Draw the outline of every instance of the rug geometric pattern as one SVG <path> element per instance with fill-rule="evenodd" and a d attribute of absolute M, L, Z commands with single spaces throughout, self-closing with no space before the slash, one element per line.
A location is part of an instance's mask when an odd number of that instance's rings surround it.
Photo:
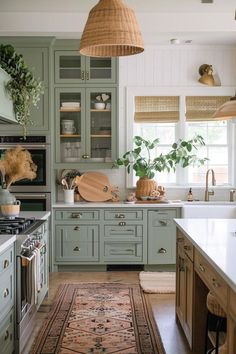
<path fill-rule="evenodd" d="M 147 297 L 141 291 L 139 285 L 132 285 L 112 283 L 80 283 L 78 284 L 64 284 L 59 290 L 58 295 L 48 319 L 43 326 L 31 353 L 34 354 L 52 354 L 56 353 L 63 354 L 111 354 L 115 353 L 124 354 L 165 354 L 159 333 L 152 316 L 151 308 L 147 301 Z"/>

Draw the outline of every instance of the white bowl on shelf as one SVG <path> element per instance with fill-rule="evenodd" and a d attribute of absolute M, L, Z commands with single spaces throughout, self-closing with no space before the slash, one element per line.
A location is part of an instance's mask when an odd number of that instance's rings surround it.
<path fill-rule="evenodd" d="M 96 102 L 94 105 L 95 109 L 100 110 L 106 109 L 105 108 L 105 103 L 103 102 Z"/>

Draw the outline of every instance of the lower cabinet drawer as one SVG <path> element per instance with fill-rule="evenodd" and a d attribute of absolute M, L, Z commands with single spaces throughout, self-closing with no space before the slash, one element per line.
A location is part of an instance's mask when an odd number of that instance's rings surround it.
<path fill-rule="evenodd" d="M 104 215 L 104 219 L 107 220 L 132 220 L 134 221 L 143 220 L 143 211 L 141 210 L 134 210 L 136 209 L 130 210 L 121 210 L 117 209 L 119 210 L 105 210 Z"/>
<path fill-rule="evenodd" d="M 14 349 L 14 313 L 12 309 L 5 317 L 5 318 L 1 320 L 0 331 L 0 352 L 6 354 L 12 354 Z"/>
<path fill-rule="evenodd" d="M 226 311 L 227 304 L 228 288 L 227 284 L 224 280 L 215 270 L 205 259 L 200 253 L 199 251 L 195 249 L 195 262 L 194 260 L 195 268 L 196 272 L 198 273 L 200 277 L 205 283 L 209 289 L 213 291 L 216 296 L 219 300 L 220 304 L 224 309 Z"/>
<path fill-rule="evenodd" d="M 132 242 L 127 242 L 123 243 L 118 241 L 116 242 L 105 242 L 104 245 L 104 259 L 107 263 L 107 261 L 124 262 L 141 262 L 143 259 L 143 247 L 142 243 Z"/>
<path fill-rule="evenodd" d="M 4 314 L 8 312 L 13 305 L 13 298 L 14 300 L 13 293 L 13 280 L 14 282 L 13 273 L 13 267 L 11 266 L 8 270 L 1 275 L 0 282 L 0 314 Z"/>
<path fill-rule="evenodd" d="M 10 267 L 13 263 L 14 251 L 13 247 L 10 247 L 0 255 L 0 275 Z"/>
<path fill-rule="evenodd" d="M 81 210 L 71 209 L 69 210 L 57 210 L 55 213 L 55 219 L 60 221 L 63 220 L 72 220 L 77 221 L 75 220 L 88 221 L 99 220 L 100 216 L 100 214 L 99 210 Z"/>
<path fill-rule="evenodd" d="M 117 236 L 122 238 L 123 237 L 135 237 L 135 238 L 144 236 L 143 235 L 143 225 L 128 225 L 124 224 L 126 225 L 105 225 L 105 237 L 117 237 Z"/>

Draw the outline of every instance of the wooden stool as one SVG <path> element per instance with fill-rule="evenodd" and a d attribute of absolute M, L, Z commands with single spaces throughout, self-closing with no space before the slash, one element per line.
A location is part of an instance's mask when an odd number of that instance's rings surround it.
<path fill-rule="evenodd" d="M 225 312 L 219 304 L 215 297 L 215 295 L 210 291 L 207 296 L 207 307 L 208 311 L 207 318 L 206 335 L 205 340 L 205 353 L 208 354 L 212 353 L 214 350 L 214 354 L 217 354 L 224 353 L 223 349 L 223 347 L 221 351 L 219 351 L 219 338 L 220 330 L 222 330 L 223 325 L 227 317 Z M 216 339 L 215 346 L 209 350 L 207 349 L 208 335 L 209 325 L 210 321 L 210 317 L 214 317 L 216 321 L 216 325 L 215 329 L 216 335 Z"/>

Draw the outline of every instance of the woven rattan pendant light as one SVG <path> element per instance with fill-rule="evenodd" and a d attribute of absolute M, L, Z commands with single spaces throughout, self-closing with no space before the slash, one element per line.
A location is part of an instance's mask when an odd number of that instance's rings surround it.
<path fill-rule="evenodd" d="M 83 55 L 97 57 L 113 57 L 133 55 L 143 52 L 144 48 L 141 33 L 133 10 L 125 5 L 122 0 L 100 0 L 98 4 L 91 9 L 83 32 L 80 44 L 80 53 Z"/>
<path fill-rule="evenodd" d="M 221 105 L 216 111 L 213 115 L 213 118 L 222 118 L 222 120 L 226 119 L 224 120 L 230 119 L 234 117 L 236 117 L 236 95 L 232 97 L 231 96 L 230 100 Z"/>

